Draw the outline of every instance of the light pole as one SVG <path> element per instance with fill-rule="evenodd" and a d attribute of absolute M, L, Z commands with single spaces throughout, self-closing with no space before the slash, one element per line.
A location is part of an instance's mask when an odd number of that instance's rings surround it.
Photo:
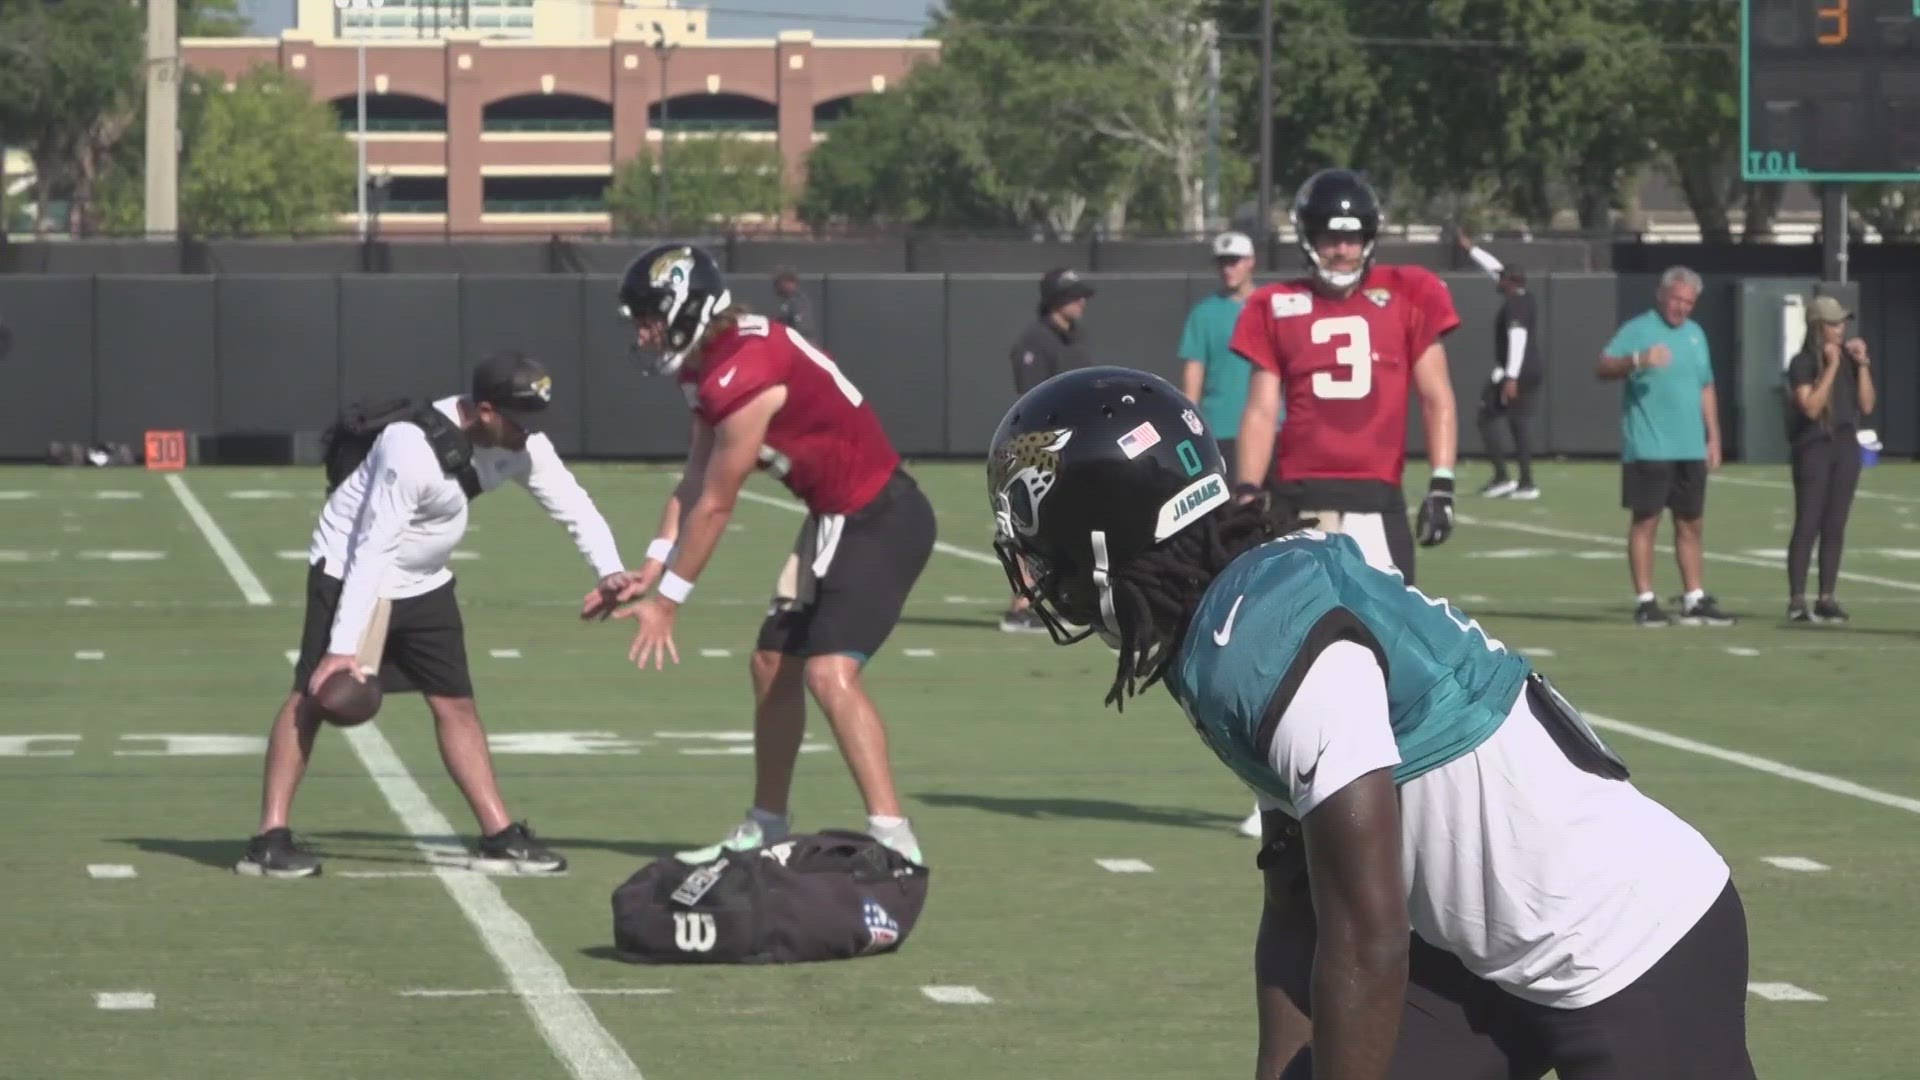
<path fill-rule="evenodd" d="M 363 240 L 367 237 L 369 230 L 369 217 L 367 199 L 368 176 L 367 157 L 366 74 L 366 42 L 365 27 L 356 36 L 357 176 L 356 180 L 358 233 Z M 335 0 L 337 14 L 348 9 L 377 9 L 383 5 L 383 0 Z M 345 31 L 344 18 L 339 19 L 339 31 Z"/>
<path fill-rule="evenodd" d="M 653 48 L 660 61 L 660 94 L 659 109 L 660 149 L 658 157 L 659 174 L 658 189 L 658 205 L 659 227 L 663 233 L 669 229 L 669 184 L 667 167 L 668 163 L 669 117 L 668 92 L 668 62 L 674 48 L 668 41 L 664 26 L 655 21 L 652 25 L 656 35 Z"/>

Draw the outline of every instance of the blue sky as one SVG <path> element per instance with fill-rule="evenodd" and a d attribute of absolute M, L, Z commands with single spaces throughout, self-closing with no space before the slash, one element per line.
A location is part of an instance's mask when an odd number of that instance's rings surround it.
<path fill-rule="evenodd" d="M 939 0 L 713 0 L 708 5 L 712 37 L 771 37 L 783 29 L 811 29 L 820 37 L 860 38 L 916 37 L 925 26 L 927 9 Z M 292 21 L 293 0 L 240 0 L 241 9 L 250 15 L 252 33 L 275 36 Z M 704 6 L 690 1 L 686 6 Z"/>

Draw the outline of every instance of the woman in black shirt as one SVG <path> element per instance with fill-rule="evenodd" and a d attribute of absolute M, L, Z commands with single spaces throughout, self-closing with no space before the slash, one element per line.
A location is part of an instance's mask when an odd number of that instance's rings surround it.
<path fill-rule="evenodd" d="M 1833 296 L 1819 296 L 1809 305 L 1807 342 L 1788 367 L 1789 394 L 1788 432 L 1792 447 L 1792 474 L 1795 497 L 1795 519 L 1788 553 L 1789 599 L 1787 618 L 1794 622 L 1845 622 L 1847 616 L 1834 597 L 1844 542 L 1844 532 L 1862 465 L 1857 435 L 1862 419 L 1874 411 L 1876 398 L 1865 341 L 1845 334 L 1849 313 Z M 1820 542 L 1819 595 L 1810 612 L 1803 593 L 1815 538 Z"/>

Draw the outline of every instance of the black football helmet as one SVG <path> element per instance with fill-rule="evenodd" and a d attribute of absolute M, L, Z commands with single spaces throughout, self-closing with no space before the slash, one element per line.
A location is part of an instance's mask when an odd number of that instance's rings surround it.
<path fill-rule="evenodd" d="M 995 549 L 1016 593 L 1028 598 L 1057 644 L 1071 644 L 1098 630 L 1111 643 L 1118 641 L 1109 571 L 1152 548 L 1232 499 L 1220 448 L 1192 402 L 1165 379 L 1141 371 L 1105 366 L 1067 371 L 1032 388 L 1013 405 L 994 434 L 988 460 L 989 495 L 996 522 Z"/>
<path fill-rule="evenodd" d="M 713 317 L 733 304 L 725 278 L 716 261 L 700 247 L 683 243 L 670 243 L 654 247 L 637 257 L 626 267 L 619 290 L 620 311 L 630 320 L 661 319 L 666 323 L 662 344 L 657 348 L 633 347 L 635 358 L 649 374 L 674 374 Z"/>
<path fill-rule="evenodd" d="M 1296 241 L 1319 280 L 1335 292 L 1344 293 L 1356 287 L 1372 263 L 1375 243 L 1384 217 L 1377 196 L 1369 183 L 1356 172 L 1345 169 L 1326 169 L 1314 174 L 1298 189 L 1289 216 L 1296 235 Z M 1362 261 L 1357 270 L 1344 272 L 1332 271 L 1323 265 L 1314 245 L 1316 239 L 1327 232 L 1354 232 L 1360 235 L 1363 245 Z"/>

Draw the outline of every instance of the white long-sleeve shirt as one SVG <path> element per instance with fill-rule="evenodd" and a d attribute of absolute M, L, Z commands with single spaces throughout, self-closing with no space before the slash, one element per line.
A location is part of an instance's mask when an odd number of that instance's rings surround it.
<path fill-rule="evenodd" d="M 378 600 L 414 597 L 438 588 L 453 577 L 447 564 L 468 523 L 468 500 L 457 478 L 444 474 L 422 428 L 403 420 L 382 430 L 360 467 L 337 487 L 322 509 L 310 542 L 309 562 L 322 561 L 326 573 L 344 581 L 327 651 L 332 653 L 355 654 Z M 475 446 L 471 463 L 483 493 L 512 480 L 520 482 L 555 520 L 564 525 L 598 579 L 624 568 L 610 526 L 544 434 L 534 434 L 521 451 Z M 434 401 L 434 407 L 459 423 L 459 396 Z"/>
<path fill-rule="evenodd" d="M 1528 327 L 1515 320 L 1506 327 L 1505 356 L 1503 361 L 1497 360 L 1491 375 L 1491 382 L 1498 383 L 1507 380 L 1516 380 L 1520 377 L 1525 358 L 1529 331 Z M 1469 258 L 1494 280 L 1499 282 L 1504 265 L 1491 253 L 1476 245 L 1468 251 Z"/>

